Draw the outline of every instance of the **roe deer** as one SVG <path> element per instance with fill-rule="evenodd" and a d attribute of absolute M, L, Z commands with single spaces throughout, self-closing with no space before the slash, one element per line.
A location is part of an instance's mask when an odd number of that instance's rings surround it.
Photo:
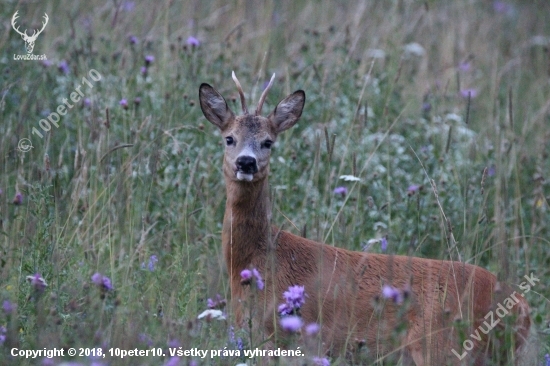
<path fill-rule="evenodd" d="M 305 91 L 299 90 L 282 99 L 268 117 L 261 116 L 262 107 L 275 75 L 263 92 L 254 113 L 249 113 L 242 87 L 233 73 L 241 101 L 243 115 L 236 116 L 221 95 L 210 84 L 202 83 L 199 92 L 200 105 L 206 119 L 220 129 L 225 146 L 223 166 L 227 197 L 222 233 L 223 252 L 230 278 L 231 303 L 237 324 L 241 327 L 249 315 L 243 303 L 249 295 L 250 287 L 241 285 L 241 270 L 257 268 L 264 277 L 265 288 L 256 295 L 259 311 L 254 313 L 253 321 L 269 337 L 284 333 L 279 327 L 277 308 L 283 302 L 282 294 L 289 286 L 304 285 L 308 297 L 300 312 L 305 324 L 315 322 L 321 326 L 320 336 L 327 353 L 334 355 L 347 353 L 348 357 L 364 344 L 375 358 L 396 351 L 405 364 L 426 365 L 485 365 L 502 339 L 493 335 L 498 331 L 491 329 L 498 320 L 490 319 L 497 305 L 507 307 L 509 325 L 513 321 L 512 333 L 516 351 L 525 342 L 530 326 L 529 308 L 525 299 L 497 280 L 495 276 L 483 268 L 465 263 L 394 255 L 384 255 L 350 251 L 309 240 L 271 226 L 271 208 L 268 182 L 270 149 L 279 134 L 295 125 L 301 115 L 305 101 Z M 382 290 L 384 286 L 392 286 L 399 296 L 406 296 L 405 302 L 384 300 Z M 400 326 L 406 329 L 396 343 L 390 343 L 393 332 Z M 497 327 L 505 328 L 505 319 L 500 320 Z"/>

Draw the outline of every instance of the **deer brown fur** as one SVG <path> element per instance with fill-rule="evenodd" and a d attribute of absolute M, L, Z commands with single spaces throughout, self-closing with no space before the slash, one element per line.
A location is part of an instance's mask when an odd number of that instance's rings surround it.
<path fill-rule="evenodd" d="M 282 294 L 289 286 L 303 285 L 309 297 L 299 312 L 305 323 L 321 324 L 320 336 L 327 352 L 334 355 L 352 352 L 364 343 L 375 358 L 398 352 L 406 364 L 423 365 L 485 365 L 494 353 L 487 347 L 491 333 L 478 332 L 482 339 L 473 341 L 473 347 L 460 362 L 453 349 L 460 355 L 464 352 L 458 329 L 461 323 L 466 335 L 475 332 L 498 303 L 514 292 L 504 284 L 498 284 L 495 276 L 483 268 L 460 262 L 355 252 L 312 241 L 271 226 L 271 207 L 268 181 L 270 148 L 279 134 L 293 126 L 301 115 L 306 95 L 300 89 L 282 100 L 268 117 L 261 116 L 261 105 L 269 88 L 264 91 L 255 115 L 251 115 L 243 102 L 243 115 L 236 116 L 219 93 L 208 84 L 202 84 L 199 91 L 200 104 L 205 117 L 220 129 L 226 145 L 223 166 L 227 197 L 222 234 L 223 252 L 230 278 L 231 304 L 237 324 L 243 326 L 249 316 L 253 316 L 253 322 L 264 330 L 266 337 L 282 335 L 278 322 L 277 308 L 283 301 Z M 514 294 L 517 301 L 510 311 L 516 350 L 524 343 L 530 328 L 529 307 L 522 295 Z M 255 268 L 264 276 L 265 288 L 256 294 L 257 313 L 249 314 L 245 305 L 252 289 L 241 284 L 241 270 Z M 402 304 L 381 297 L 383 285 L 392 286 L 407 298 Z M 403 325 L 407 329 L 396 345 L 394 330 Z M 246 99 L 235 76 L 242 101 Z M 504 328 L 504 319 L 498 325 Z"/>

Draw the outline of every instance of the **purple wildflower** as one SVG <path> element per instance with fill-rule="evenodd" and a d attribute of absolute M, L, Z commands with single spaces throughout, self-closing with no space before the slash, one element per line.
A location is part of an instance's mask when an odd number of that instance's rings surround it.
<path fill-rule="evenodd" d="M 70 71 L 69 65 L 68 64 L 66 60 L 62 60 L 58 65 L 58 70 L 64 74 L 68 74 Z"/>
<path fill-rule="evenodd" d="M 280 319 L 280 324 L 283 330 L 287 331 L 288 332 L 295 332 L 299 330 L 302 326 L 303 322 L 301 318 L 297 316 L 287 316 Z"/>
<path fill-rule="evenodd" d="M 241 279 L 241 283 L 243 283 L 243 281 L 247 281 L 247 283 L 249 283 L 252 277 L 252 273 L 250 270 L 246 269 L 245 269 L 240 273 Z"/>
<path fill-rule="evenodd" d="M 412 184 L 414 185 L 410 185 L 407 189 L 407 194 L 409 197 L 412 196 L 420 190 L 421 186 Z"/>
<path fill-rule="evenodd" d="M 200 45 L 200 41 L 196 38 L 192 36 L 189 36 L 186 42 L 188 46 L 194 47 L 198 47 Z"/>
<path fill-rule="evenodd" d="M 136 97 L 134 100 L 134 104 L 137 106 L 139 106 L 141 102 L 141 98 L 140 97 Z"/>
<path fill-rule="evenodd" d="M 546 360 L 545 366 L 550 366 L 550 354 L 546 354 L 545 357 L 545 362 Z"/>
<path fill-rule="evenodd" d="M 14 305 L 8 300 L 4 300 L 3 303 L 3 307 L 2 305 L 3 310 L 6 314 L 10 314 L 12 313 L 14 309 Z"/>
<path fill-rule="evenodd" d="M 217 294 L 216 295 L 214 299 L 214 300 L 210 298 L 207 299 L 207 305 L 208 309 L 223 309 L 225 306 L 227 302 L 226 300 L 221 297 L 221 295 Z"/>
<path fill-rule="evenodd" d="M 151 255 L 149 259 L 148 266 L 149 271 L 151 271 L 151 272 L 155 270 L 155 265 L 158 261 L 158 259 L 156 255 Z"/>
<path fill-rule="evenodd" d="M 464 98 L 472 98 L 472 99 L 476 97 L 478 93 L 477 89 L 469 88 L 471 89 L 464 89 L 460 91 L 460 95 Z"/>
<path fill-rule="evenodd" d="M 382 290 L 382 294 L 385 299 L 390 299 L 395 303 L 400 305 L 403 301 L 403 297 L 400 291 L 397 289 L 393 287 L 388 285 L 384 285 Z"/>
<path fill-rule="evenodd" d="M 489 168 L 487 172 L 487 175 L 490 176 L 494 176 L 496 173 L 496 167 L 493 163 Z"/>
<path fill-rule="evenodd" d="M 126 99 L 122 99 L 119 101 L 119 105 L 124 109 L 127 110 L 128 108 L 128 103 Z"/>
<path fill-rule="evenodd" d="M 110 291 L 114 289 L 111 282 L 110 278 L 99 273 L 95 273 L 91 278 L 92 282 L 102 289 L 102 291 Z"/>
<path fill-rule="evenodd" d="M 380 243 L 382 252 L 386 252 L 388 243 L 387 240 L 387 239 L 385 236 L 381 238 Z"/>
<path fill-rule="evenodd" d="M 253 274 L 256 280 L 257 287 L 259 290 L 263 290 L 264 288 L 264 283 L 260 273 L 259 272 L 256 268 L 253 268 L 252 270 L 252 274 Z"/>
<path fill-rule="evenodd" d="M 287 304 L 295 309 L 299 309 L 305 302 L 305 293 L 304 286 L 289 286 L 288 291 L 283 292 L 283 296 Z"/>
<path fill-rule="evenodd" d="M 281 316 L 290 315 L 291 315 L 294 309 L 286 303 L 282 303 L 284 304 L 280 304 L 278 308 L 278 312 Z"/>
<path fill-rule="evenodd" d="M 148 66 L 154 62 L 155 58 L 153 55 L 148 55 L 146 56 L 145 57 L 145 66 Z"/>
<path fill-rule="evenodd" d="M 52 64 L 52 62 L 48 60 L 42 60 L 41 63 L 43 67 L 47 68 L 51 66 Z"/>
<path fill-rule="evenodd" d="M 84 108 L 85 107 L 90 107 L 91 105 L 92 104 L 90 99 L 89 98 L 85 98 L 83 101 Z"/>
<path fill-rule="evenodd" d="M 146 66 L 142 66 L 140 69 L 140 72 L 143 77 L 146 77 L 148 73 L 148 68 Z"/>
<path fill-rule="evenodd" d="M 340 187 L 336 187 L 333 192 L 335 194 L 344 196 L 346 195 L 348 191 L 346 187 L 342 186 L 338 186 Z"/>
<path fill-rule="evenodd" d="M 47 286 L 47 284 L 45 280 L 41 277 L 40 273 L 36 273 L 36 274 L 31 276 L 27 276 L 26 279 L 32 286 L 34 289 L 40 292 L 44 291 L 44 290 Z"/>
<path fill-rule="evenodd" d="M 330 366 L 330 362 L 327 358 L 313 357 L 312 360 L 313 364 L 319 366 Z"/>
<path fill-rule="evenodd" d="M 311 336 L 315 335 L 319 332 L 320 328 L 320 326 L 316 323 L 310 323 L 305 327 L 305 331 L 307 335 Z"/>
<path fill-rule="evenodd" d="M 23 196 L 21 192 L 17 191 L 15 195 L 13 200 L 13 204 L 18 205 L 22 204 L 23 200 Z"/>
<path fill-rule="evenodd" d="M 136 45 L 139 41 L 139 40 L 136 36 L 132 35 L 128 38 L 130 44 L 132 45 Z"/>
<path fill-rule="evenodd" d="M 7 329 L 3 326 L 0 326 L 0 345 L 1 345 L 5 342 L 6 338 Z"/>

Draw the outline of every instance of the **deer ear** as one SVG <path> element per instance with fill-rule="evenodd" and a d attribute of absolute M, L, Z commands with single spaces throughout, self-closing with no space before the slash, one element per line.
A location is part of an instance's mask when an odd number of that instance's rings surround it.
<path fill-rule="evenodd" d="M 228 123 L 234 116 L 234 114 L 228 106 L 224 98 L 211 86 L 209 84 L 203 83 L 199 89 L 199 100 L 202 111 L 207 120 L 208 120 L 222 130 L 226 128 Z"/>
<path fill-rule="evenodd" d="M 302 90 L 298 90 L 288 96 L 279 103 L 274 110 L 268 117 L 275 129 L 277 133 L 284 131 L 292 127 L 297 122 L 301 115 L 305 102 L 305 92 Z"/>

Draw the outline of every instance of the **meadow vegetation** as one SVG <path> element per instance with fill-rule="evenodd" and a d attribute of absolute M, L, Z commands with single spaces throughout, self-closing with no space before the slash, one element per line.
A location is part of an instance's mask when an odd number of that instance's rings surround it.
<path fill-rule="evenodd" d="M 232 350 L 262 347 L 253 331 L 231 328 L 231 310 L 223 306 L 230 293 L 219 241 L 226 194 L 221 169 L 223 146 L 218 130 L 204 119 L 197 101 L 199 85 L 205 81 L 218 89 L 236 113 L 240 111 L 239 97 L 230 72 L 235 70 L 253 106 L 272 73 L 278 75 L 263 109 L 270 112 L 285 95 L 302 88 L 308 97 L 298 125 L 281 135 L 273 149 L 270 174 L 274 223 L 309 238 L 352 250 L 457 260 L 479 265 L 498 275 L 500 280 L 517 287 L 530 272 L 541 280 L 527 295 L 539 340 L 538 363 L 546 365 L 545 354 L 550 352 L 550 217 L 548 177 L 550 173 L 550 3 L 543 1 L 329 1 L 268 1 L 252 5 L 244 1 L 191 0 L 150 3 L 135 1 L 55 1 L 49 2 L 5 2 L 0 9 L 3 31 L 0 46 L 0 365 L 58 365 L 65 361 L 88 365 L 234 365 L 240 363 L 267 362 L 268 358 L 171 356 L 168 349 Z M 290 350 L 299 347 L 307 357 L 284 359 L 280 364 L 346 364 L 346 359 L 324 359 L 317 337 L 304 330 L 287 345 Z M 47 61 L 15 61 L 13 54 L 26 54 L 23 40 L 11 29 L 10 19 L 19 10 L 21 29 L 39 28 L 45 11 L 50 22 L 35 43 L 34 54 L 46 54 Z M 108 357 L 23 358 L 10 356 L 13 349 L 98 348 Z M 83 97 L 46 132 L 39 126 L 80 86 Z M 161 349 L 166 356 L 111 358 L 109 349 Z M 377 359 L 376 350 L 362 350 L 355 363 L 400 366 L 399 356 Z M 196 317 L 209 308 L 222 310 L 226 320 Z M 17 143 L 27 137 L 34 147 L 25 153 Z"/>

